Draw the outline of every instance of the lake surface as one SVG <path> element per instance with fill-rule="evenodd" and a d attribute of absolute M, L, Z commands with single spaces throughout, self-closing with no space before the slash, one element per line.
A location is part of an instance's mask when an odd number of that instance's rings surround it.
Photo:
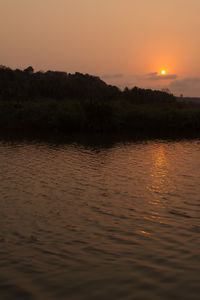
<path fill-rule="evenodd" d="M 173 141 L 168 140 L 122 141 L 110 143 L 82 143 L 74 141 L 69 143 L 45 142 L 34 140 L 14 141 L 0 140 L 0 299 L 85 299 L 90 300 L 115 299 L 199 299 L 200 291 L 200 139 Z"/>

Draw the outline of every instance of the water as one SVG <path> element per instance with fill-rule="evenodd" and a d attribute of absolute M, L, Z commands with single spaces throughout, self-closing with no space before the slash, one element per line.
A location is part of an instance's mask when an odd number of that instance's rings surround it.
<path fill-rule="evenodd" d="M 123 142 L 98 144 L 65 143 L 30 141 L 0 141 L 0 148 L 0 299 L 113 299 L 199 299 L 200 291 L 200 241 L 200 140 L 167 141 L 159 140 L 133 142 Z"/>

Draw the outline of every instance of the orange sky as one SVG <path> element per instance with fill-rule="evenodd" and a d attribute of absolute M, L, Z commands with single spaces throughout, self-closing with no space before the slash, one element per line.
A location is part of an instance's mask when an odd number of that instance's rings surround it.
<path fill-rule="evenodd" d="M 199 33 L 200 25 L 200 0 L 170 0 L 166 1 L 156 0 L 0 0 L 0 64 L 16 68 L 24 68 L 31 64 L 37 70 L 62 70 L 73 73 L 77 71 L 101 76 L 105 81 L 121 86 L 136 86 L 158 88 L 168 87 L 171 91 L 177 94 L 182 93 L 186 96 L 200 96 L 200 37 Z M 162 67 L 167 69 L 167 77 L 161 78 L 159 73 Z"/>

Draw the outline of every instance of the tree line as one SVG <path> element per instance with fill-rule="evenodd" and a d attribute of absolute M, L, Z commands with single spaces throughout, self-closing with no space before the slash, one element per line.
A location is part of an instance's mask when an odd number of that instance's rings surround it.
<path fill-rule="evenodd" d="M 76 73 L 72 74 L 64 72 L 52 71 L 40 72 L 34 72 L 34 68 L 30 66 L 23 70 L 18 69 L 14 70 L 8 67 L 0 66 L 0 98 L 3 100 L 18 100 L 22 101 L 29 100 L 39 100 L 44 98 L 61 100 L 68 99 L 82 99 L 102 101 L 100 100 L 108 101 L 118 99 L 124 99 L 136 104 L 169 104 L 175 102 L 175 97 L 171 94 L 164 91 L 157 91 L 149 89 L 143 89 L 136 87 L 130 89 L 126 87 L 123 91 L 115 86 L 107 84 L 97 76 L 93 76 L 88 74 Z"/>

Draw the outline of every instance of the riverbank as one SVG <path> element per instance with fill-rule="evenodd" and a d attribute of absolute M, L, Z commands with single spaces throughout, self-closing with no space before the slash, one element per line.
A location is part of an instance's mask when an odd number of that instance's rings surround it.
<path fill-rule="evenodd" d="M 200 128 L 200 107 L 180 107 L 176 104 L 160 106 L 150 105 L 136 105 L 128 101 L 118 100 L 107 101 L 87 100 L 57 100 L 44 99 L 40 100 L 18 101 L 14 100 L 0 101 L 0 126 L 1 130 L 17 130 L 52 131 L 52 130 L 68 132 L 105 132 L 144 131 L 157 131 L 162 130 L 169 131 L 198 131 Z"/>

